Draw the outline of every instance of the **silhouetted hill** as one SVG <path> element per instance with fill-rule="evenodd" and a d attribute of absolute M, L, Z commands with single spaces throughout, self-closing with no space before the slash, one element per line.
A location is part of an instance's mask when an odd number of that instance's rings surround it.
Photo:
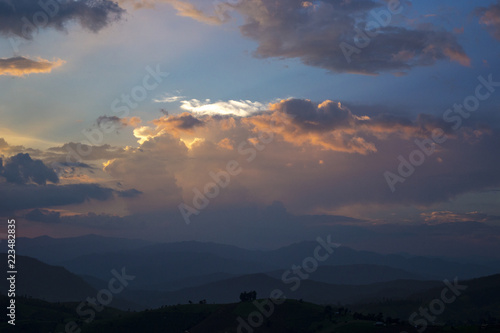
<path fill-rule="evenodd" d="M 386 297 L 397 298 L 404 298 L 418 291 L 424 291 L 441 284 L 440 282 L 432 281 L 401 280 L 365 285 L 338 285 L 308 280 L 302 280 L 295 291 L 291 288 L 295 286 L 294 282 L 285 283 L 281 280 L 273 278 L 265 274 L 252 274 L 215 282 L 200 286 L 165 293 L 158 299 L 163 305 L 184 304 L 190 300 L 194 302 L 205 299 L 210 303 L 229 303 L 238 301 L 241 291 L 256 290 L 258 297 L 269 297 L 273 290 L 280 289 L 287 298 L 301 299 L 318 304 L 352 303 L 373 300 L 381 300 Z"/>
<path fill-rule="evenodd" d="M 0 321 L 0 332 L 5 333 L 13 333 L 66 332 L 65 325 L 69 322 L 75 322 L 78 328 L 84 329 L 87 324 L 88 316 L 83 317 L 79 317 L 75 310 L 81 302 L 54 303 L 32 298 L 28 298 L 16 296 L 16 325 L 12 326 L 5 320 Z M 94 323 L 103 320 L 117 320 L 127 313 L 111 307 L 105 307 L 100 311 L 95 311 Z M 10 299 L 6 296 L 0 295 L 0 305 L 4 310 L 9 303 Z M 79 332 L 77 329 L 72 332 Z"/>
<path fill-rule="evenodd" d="M 305 258 L 312 256 L 319 243 L 313 242 L 304 242 L 295 244 L 273 251 L 251 251 L 231 246 L 212 243 L 192 242 L 181 242 L 177 243 L 155 244 L 132 249 L 110 252 L 86 255 L 63 262 L 64 267 L 77 274 L 84 274 L 103 279 L 109 270 L 114 267 L 124 267 L 137 277 L 131 289 L 172 291 L 177 289 L 195 286 L 233 276 L 266 272 L 273 272 L 274 278 L 294 265 L 300 265 Z M 362 284 L 400 279 L 432 279 L 441 280 L 450 276 L 458 276 L 468 278 L 495 274 L 495 270 L 485 266 L 452 262 L 441 259 L 421 257 L 410 257 L 399 255 L 383 255 L 371 252 L 354 250 L 344 247 L 338 247 L 320 266 L 343 266 L 344 274 L 339 274 L 333 269 L 321 268 L 311 277 L 319 281 L 347 284 Z M 375 266 L 385 266 L 384 270 Z M 368 272 L 372 277 L 366 279 Z M 346 268 L 353 265 L 359 265 L 356 267 Z M 368 267 L 373 267 L 370 273 Z"/>
<path fill-rule="evenodd" d="M 367 264 L 385 266 L 404 270 L 408 272 L 413 273 L 428 279 L 436 279 L 440 280 L 450 276 L 460 276 L 464 278 L 471 278 L 500 273 L 495 269 L 488 266 L 455 262 L 437 258 L 431 258 L 418 256 L 414 257 L 393 254 L 385 255 L 367 251 L 357 251 L 344 246 L 340 246 L 321 264 L 334 266 L 343 265 L 365 265 Z M 294 264 L 300 264 L 304 258 L 311 256 L 318 243 L 314 242 L 301 242 L 272 251 L 267 252 L 263 258 L 264 262 L 280 268 L 288 268 Z"/>
<path fill-rule="evenodd" d="M 62 267 L 54 266 L 46 264 L 36 259 L 24 256 L 16 255 L 16 268 L 18 272 L 16 275 L 16 296 L 28 296 L 34 298 L 51 302 L 80 302 L 84 301 L 89 297 L 96 297 L 100 289 L 107 288 L 107 284 L 98 289 L 85 282 L 83 278 L 72 273 Z M 112 303 L 114 307 L 124 309 L 130 308 L 134 309 L 142 307 L 132 302 L 126 301 L 119 295 L 114 295 Z M 6 295 L 9 288 L 7 279 L 2 279 L 0 283 L 0 294 Z M 3 271 L 7 271 L 7 254 L 1 254 Z M 107 281 L 114 276 L 108 271 Z"/>
<path fill-rule="evenodd" d="M 342 284 L 355 285 L 370 284 L 379 282 L 383 282 L 406 279 L 409 280 L 424 280 L 420 275 L 402 270 L 386 266 L 363 264 L 357 264 L 355 265 L 323 266 L 319 266 L 316 271 L 310 274 L 309 280 L 311 280 L 333 284 Z M 281 280 L 284 270 L 276 270 L 276 271 L 265 273 L 270 276 Z"/>
<path fill-rule="evenodd" d="M 28 257 L 16 255 L 16 266 L 18 273 L 16 276 L 16 295 L 28 295 L 32 297 L 53 302 L 82 301 L 87 297 L 96 295 L 97 291 L 89 285 L 81 278 L 71 273 L 62 267 L 53 266 L 40 262 L 39 260 Z M 0 283 L 1 293 L 5 295 L 8 289 L 8 282 L 4 277 Z M 2 270 L 7 272 L 7 254 L 1 254 L 2 262 Z"/>
<path fill-rule="evenodd" d="M 451 303 L 445 303 L 444 311 L 436 316 L 435 322 L 440 324 L 453 323 L 475 324 L 482 323 L 495 323 L 500 322 L 500 275 L 495 275 L 469 280 L 460 280 L 457 284 L 468 287 L 464 290 L 459 290 L 460 294 L 456 295 L 446 291 L 445 296 L 450 299 L 456 296 Z M 382 302 L 358 305 L 353 306 L 353 310 L 365 313 L 369 313 L 382 312 L 388 316 L 401 318 L 407 320 L 412 313 L 417 312 L 418 314 L 420 308 L 429 308 L 431 302 L 440 302 L 443 290 L 449 288 L 444 282 L 439 286 L 411 295 L 402 301 L 387 300 Z M 448 279 L 453 286 L 454 284 L 454 277 Z"/>
<path fill-rule="evenodd" d="M 60 264 L 61 262 L 85 255 L 92 254 L 97 254 L 109 252 L 116 252 L 137 249 L 148 245 L 152 243 L 142 240 L 106 237 L 95 235 L 85 235 L 85 236 L 66 238 L 55 238 L 44 236 L 33 238 L 27 238 L 21 237 L 16 239 L 17 253 L 23 255 L 38 259 L 44 262 L 52 264 Z M 3 252 L 7 249 L 2 247 Z"/>
<path fill-rule="evenodd" d="M 88 255 L 64 263 L 65 267 L 76 274 L 92 275 L 100 279 L 105 279 L 110 269 L 118 267 L 125 267 L 129 273 L 137 277 L 129 287 L 133 289 L 158 290 L 167 291 L 179 286 L 183 279 L 187 281 L 186 285 L 192 285 L 194 280 L 202 280 L 204 276 L 213 277 L 218 275 L 222 277 L 229 275 L 239 275 L 268 270 L 272 267 L 260 263 L 241 260 L 224 258 L 208 253 L 184 252 L 167 252 L 162 250 L 157 252 L 153 252 L 146 254 L 137 251 L 122 253 L 109 253 L 98 255 Z"/>

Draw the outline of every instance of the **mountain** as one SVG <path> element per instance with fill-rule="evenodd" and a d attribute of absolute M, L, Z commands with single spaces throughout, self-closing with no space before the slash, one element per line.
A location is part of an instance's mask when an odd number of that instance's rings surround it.
<path fill-rule="evenodd" d="M 403 270 L 420 276 L 427 279 L 435 279 L 440 280 L 453 277 L 458 276 L 462 279 L 467 279 L 500 273 L 498 269 L 484 265 L 465 263 L 460 263 L 439 258 L 434 258 L 417 256 L 411 257 L 393 254 L 385 255 L 367 251 L 358 251 L 344 246 L 340 246 L 334 250 L 332 254 L 324 261 L 320 264 L 333 266 L 346 265 L 381 265 Z M 305 258 L 313 255 L 314 249 L 318 246 L 318 242 L 301 242 L 266 253 L 263 259 L 267 264 L 286 269 L 295 264 L 300 264 Z"/>
<path fill-rule="evenodd" d="M 141 240 L 129 239 L 106 237 L 94 235 L 87 235 L 85 236 L 66 238 L 55 238 L 44 236 L 33 238 L 28 238 L 20 237 L 16 239 L 17 253 L 23 255 L 38 259 L 49 264 L 59 264 L 62 262 L 85 255 L 124 251 L 137 249 L 153 243 Z"/>
<path fill-rule="evenodd" d="M 88 325 L 85 320 L 89 317 L 79 317 L 75 310 L 79 306 L 80 302 L 53 303 L 33 298 L 28 298 L 21 296 L 16 296 L 16 317 L 15 326 L 8 324 L 6 320 L 0 321 L 0 332 L 5 333 L 11 333 L 54 332 L 54 333 L 71 332 L 81 332 L 78 328 L 84 329 Z M 96 313 L 94 320 L 96 322 L 103 320 L 111 321 L 118 319 L 128 313 L 111 307 L 104 307 L 100 312 Z M 0 295 L 0 307 L 5 309 L 9 303 L 10 299 L 6 296 Z M 66 329 L 66 324 L 72 322 L 77 325 L 77 329 Z M 84 311 L 88 311 L 87 307 Z"/>
<path fill-rule="evenodd" d="M 232 246 L 213 243 L 193 242 L 180 242 L 176 243 L 152 244 L 127 250 L 122 243 L 119 251 L 93 253 L 63 261 L 62 265 L 74 273 L 90 275 L 104 280 L 111 268 L 124 267 L 137 277 L 130 289 L 171 291 L 215 281 L 219 278 L 227 278 L 233 276 L 269 272 L 275 277 L 295 265 L 301 265 L 305 258 L 311 257 L 318 246 L 318 242 L 302 242 L 272 251 L 255 251 L 242 249 Z M 362 284 L 400 279 L 428 279 L 441 280 L 458 276 L 463 279 L 489 275 L 497 273 L 495 269 L 481 265 L 453 262 L 438 258 L 418 257 L 410 257 L 402 255 L 386 255 L 365 251 L 358 251 L 342 246 L 333 251 L 324 262 L 320 262 L 320 268 L 314 275 L 317 281 L 345 284 Z M 336 270 L 332 268 L 321 268 L 325 266 L 342 266 Z M 337 274 L 338 270 L 343 270 L 342 274 Z M 355 264 L 356 267 L 346 268 Z"/>
<path fill-rule="evenodd" d="M 363 264 L 356 264 L 354 265 L 324 266 L 319 266 L 316 271 L 312 272 L 310 275 L 309 280 L 333 284 L 359 285 L 398 280 L 423 280 L 422 276 L 399 269 L 386 266 Z M 277 279 L 281 279 L 284 272 L 283 270 L 275 270 L 277 271 L 267 272 L 266 274 Z"/>
<path fill-rule="evenodd" d="M 20 255 L 16 255 L 16 268 L 18 272 L 15 279 L 16 285 L 15 293 L 16 297 L 21 296 L 28 296 L 34 298 L 51 302 L 80 302 L 85 301 L 89 297 L 95 298 L 100 290 L 108 288 L 108 284 L 99 289 L 94 288 L 81 277 L 74 274 L 62 267 L 49 265 L 36 259 Z M 117 308 L 126 309 L 130 308 L 135 309 L 143 308 L 133 302 L 126 301 L 118 295 L 113 295 L 112 305 Z M 6 295 L 9 288 L 9 281 L 3 278 L 0 283 L 0 294 Z M 1 254 L 2 263 L 2 269 L 7 272 L 7 254 Z M 110 273 L 106 280 L 108 281 L 114 276 Z"/>
<path fill-rule="evenodd" d="M 62 239 L 39 237 L 34 239 L 20 238 L 18 245 L 19 253 L 30 253 L 35 257 L 47 263 L 61 265 L 73 273 L 86 276 L 88 282 L 92 277 L 105 282 L 109 280 L 110 270 L 125 267 L 128 273 L 137 277 L 126 290 L 159 291 L 169 292 L 197 286 L 239 276 L 269 272 L 271 276 L 279 279 L 283 273 L 295 265 L 301 265 L 308 258 L 312 258 L 319 242 L 303 242 L 268 251 L 258 251 L 242 249 L 234 246 L 205 242 L 153 243 L 137 240 L 104 237 L 91 235 L 81 237 Z M 340 245 L 322 262 L 318 262 L 319 266 L 309 279 L 332 284 L 367 284 L 402 279 L 415 279 L 437 280 L 450 279 L 457 276 L 461 279 L 466 279 L 495 274 L 498 270 L 485 265 L 455 262 L 439 258 L 419 257 L 395 254 L 385 255 L 367 251 L 358 251 Z"/>
<path fill-rule="evenodd" d="M 16 276 L 16 295 L 28 295 L 35 298 L 55 302 L 81 301 L 90 296 L 95 296 L 98 292 L 89 285 L 81 278 L 71 273 L 62 267 L 53 266 L 40 262 L 39 260 L 24 256 L 16 255 L 16 265 L 18 273 Z M 5 294 L 8 289 L 9 291 L 8 282 L 5 278 L 0 281 L 1 292 Z M 2 268 L 4 272 L 7 271 L 7 255 L 3 254 L 0 257 L 2 260 Z"/>
<path fill-rule="evenodd" d="M 162 251 L 145 253 L 138 251 L 119 253 L 109 253 L 97 255 L 88 255 L 63 263 L 66 268 L 76 274 L 90 275 L 105 280 L 112 268 L 126 267 L 127 272 L 137 277 L 129 287 L 133 289 L 158 290 L 165 291 L 173 290 L 177 288 L 192 285 L 194 280 L 204 284 L 203 277 L 223 277 L 253 273 L 272 269 L 273 268 L 261 263 L 235 259 L 226 259 L 210 253 L 182 252 L 168 252 Z"/>

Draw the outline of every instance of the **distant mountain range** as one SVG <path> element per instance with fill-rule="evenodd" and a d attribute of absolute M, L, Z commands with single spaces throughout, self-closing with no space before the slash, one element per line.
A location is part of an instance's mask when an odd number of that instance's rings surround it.
<path fill-rule="evenodd" d="M 19 291 L 23 294 L 51 301 L 77 301 L 96 294 L 98 290 L 106 288 L 113 269 L 119 271 L 123 268 L 136 278 L 118 295 L 115 307 L 140 309 L 205 300 L 210 303 L 228 303 L 237 302 L 242 291 L 256 290 L 259 297 L 268 297 L 272 290 L 281 289 L 287 297 L 322 304 L 346 304 L 376 302 L 386 299 L 406 299 L 412 295 L 441 286 L 443 279 L 453 280 L 456 276 L 461 280 L 496 274 L 498 270 L 489 266 L 454 262 L 442 259 L 401 255 L 383 255 L 372 252 L 358 251 L 344 247 L 336 248 L 333 253 L 306 277 L 298 279 L 296 273 L 292 273 L 292 266 L 299 267 L 307 257 L 313 257 L 317 242 L 302 242 L 272 251 L 253 251 L 231 246 L 212 243 L 188 242 L 155 244 L 143 241 L 91 236 L 66 239 L 55 239 L 48 237 L 18 239 L 17 248 L 18 253 L 39 259 L 18 256 L 20 271 Z M 295 281 L 281 279 L 286 271 L 289 279 L 295 276 Z M 301 285 L 294 291 L 290 289 L 298 281 Z"/>
<path fill-rule="evenodd" d="M 225 277 L 236 275 L 258 273 L 288 269 L 293 265 L 300 265 L 304 259 L 313 255 L 317 242 L 304 242 L 293 244 L 273 251 L 256 251 L 243 249 L 233 246 L 201 242 L 185 242 L 156 244 L 140 240 L 131 240 L 90 235 L 75 238 L 57 239 L 44 236 L 32 239 L 20 237 L 17 242 L 19 254 L 36 258 L 47 263 L 61 265 L 78 274 L 85 274 L 105 279 L 110 269 L 125 266 L 139 276 L 133 288 L 139 288 L 169 290 L 178 289 L 180 280 L 189 279 L 194 282 L 197 278 L 218 274 Z M 500 267 L 495 262 L 490 265 L 463 263 L 438 258 L 418 257 L 397 254 L 385 255 L 367 251 L 359 251 L 340 246 L 320 265 L 329 266 L 368 265 L 386 266 L 413 274 L 406 277 L 439 280 L 456 276 L 466 279 L 500 273 Z M 368 280 L 362 283 L 376 282 L 385 280 Z M 350 272 L 352 277 L 359 272 Z M 176 282 L 175 286 L 169 285 Z"/>

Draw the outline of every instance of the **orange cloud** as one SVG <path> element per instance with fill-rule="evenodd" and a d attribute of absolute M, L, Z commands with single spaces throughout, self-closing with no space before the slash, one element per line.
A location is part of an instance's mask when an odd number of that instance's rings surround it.
<path fill-rule="evenodd" d="M 41 73 L 50 73 L 54 69 L 63 65 L 65 61 L 58 59 L 51 62 L 47 60 L 40 58 L 36 60 L 32 60 L 24 57 L 14 57 L 12 58 L 4 58 L 0 59 L 0 75 L 5 75 L 23 77 L 30 74 Z"/>
<path fill-rule="evenodd" d="M 451 223 L 473 221 L 480 222 L 484 222 L 488 220 L 488 216 L 479 212 L 456 213 L 449 211 L 432 211 L 434 212 L 422 213 L 420 214 L 426 222 L 439 224 L 440 223 Z"/>
<path fill-rule="evenodd" d="M 178 16 L 188 17 L 200 22 L 212 25 L 219 25 L 229 20 L 229 16 L 228 12 L 229 8 L 226 3 L 220 3 L 215 5 L 215 15 L 209 15 L 196 7 L 195 5 L 187 1 L 177 0 L 118 0 L 118 4 L 127 4 L 129 3 L 133 5 L 134 9 L 154 8 L 157 3 L 166 3 L 171 5 L 176 10 Z"/>

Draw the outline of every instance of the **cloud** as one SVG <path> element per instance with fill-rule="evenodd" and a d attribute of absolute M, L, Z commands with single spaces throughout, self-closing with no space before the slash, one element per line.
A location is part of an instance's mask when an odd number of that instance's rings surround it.
<path fill-rule="evenodd" d="M 144 192 L 139 191 L 135 189 L 131 189 L 127 190 L 118 192 L 118 196 L 120 197 L 129 198 L 133 198 L 138 196 L 142 194 Z"/>
<path fill-rule="evenodd" d="M 61 66 L 66 62 L 59 59 L 52 61 L 50 61 L 39 58 L 37 60 L 33 60 L 23 57 L 14 57 L 12 58 L 0 58 L 0 75 L 6 75 L 22 77 L 30 74 L 39 73 L 50 73 L 52 70 Z"/>
<path fill-rule="evenodd" d="M 163 126 L 173 131 L 173 128 L 184 131 L 191 131 L 196 127 L 203 126 L 205 123 L 194 116 L 188 113 L 183 113 L 179 115 L 175 115 L 168 117 L 161 118 L 152 122 L 159 127 Z M 164 126 L 169 123 L 171 125 Z"/>
<path fill-rule="evenodd" d="M 172 103 L 180 100 L 184 98 L 185 98 L 185 96 L 177 95 L 165 94 L 159 98 L 152 100 L 156 103 Z"/>
<path fill-rule="evenodd" d="M 257 112 L 265 110 L 267 107 L 263 104 L 259 102 L 254 102 L 247 100 L 239 100 L 219 101 L 212 104 L 208 98 L 204 103 L 196 99 L 181 101 L 181 108 L 194 114 L 207 115 L 229 115 L 245 117 Z"/>
<path fill-rule="evenodd" d="M 185 134 L 190 134 L 194 133 L 195 129 L 199 127 L 203 127 L 205 125 L 204 121 L 197 118 L 189 113 L 185 112 L 179 115 L 167 115 L 161 118 L 151 121 L 155 125 L 155 129 L 149 126 L 142 126 L 134 129 L 134 136 L 140 140 L 137 141 L 141 144 L 153 138 L 161 136 L 167 133 L 175 137 L 179 138 Z"/>
<path fill-rule="evenodd" d="M 334 0 L 330 1 L 320 0 L 314 2 L 298 0 L 243 0 L 218 3 L 215 8 L 218 18 L 209 17 L 198 11 L 186 11 L 184 15 L 181 7 L 192 7 L 185 2 L 163 0 L 171 3 L 178 10 L 180 15 L 187 16 L 202 22 L 219 24 L 228 21 L 229 11 L 234 11 L 245 21 L 240 27 L 241 35 L 259 42 L 254 55 L 259 58 L 292 58 L 299 59 L 306 65 L 323 68 L 335 73 L 350 73 L 374 75 L 384 72 L 391 72 L 400 76 L 415 67 L 430 66 L 441 60 L 452 60 L 464 66 L 470 66 L 470 60 L 462 47 L 457 40 L 455 34 L 429 24 L 416 28 L 405 26 L 389 12 L 387 1 L 364 0 L 354 1 Z M 378 27 L 375 33 L 373 30 L 374 25 Z M 179 6 L 173 4 L 179 2 Z"/>
<path fill-rule="evenodd" d="M 245 23 L 240 28 L 243 35 L 257 41 L 259 45 L 255 53 L 256 57 L 298 58 L 306 65 L 324 68 L 333 72 L 343 72 L 363 74 L 377 74 L 383 72 L 396 72 L 407 71 L 414 67 L 432 65 L 439 60 L 454 60 L 466 66 L 469 62 L 468 57 L 452 33 L 437 28 L 429 29 L 414 29 L 389 24 L 381 27 L 374 36 L 357 43 L 359 31 L 363 31 L 369 22 L 377 22 L 372 13 L 384 11 L 390 15 L 384 3 L 369 0 L 355 1 L 314 1 L 315 6 L 304 7 L 301 0 L 262 0 L 244 0 L 235 5 L 236 10 L 245 18 Z M 348 48 L 355 49 L 347 58 L 344 53 L 350 54 Z"/>
<path fill-rule="evenodd" d="M 0 33 L 7 35 L 16 35 L 25 39 L 32 39 L 33 35 L 36 34 L 39 28 L 54 28 L 58 30 L 64 30 L 68 23 L 75 21 L 84 28 L 95 33 L 99 31 L 108 25 L 120 19 L 124 11 L 115 2 L 108 0 L 92 0 L 70 1 L 66 0 L 60 1 L 47 1 L 18 0 L 14 1 L 0 1 Z M 34 22 L 38 23 L 36 26 Z"/>
<path fill-rule="evenodd" d="M 138 117 L 128 117 L 122 118 L 115 116 L 99 116 L 96 121 L 96 126 L 106 133 L 109 133 L 115 130 L 118 130 L 128 126 L 136 127 L 143 121 Z"/>
<path fill-rule="evenodd" d="M 59 212 L 52 211 L 40 209 L 34 209 L 25 215 L 25 218 L 29 220 L 34 221 L 46 223 L 60 223 L 61 221 L 61 217 Z"/>
<path fill-rule="evenodd" d="M 348 209 L 353 205 L 382 207 L 386 209 L 403 204 L 425 206 L 448 201 L 461 195 L 500 187 L 500 156 L 495 154 L 500 138 L 500 123 L 487 110 L 464 122 L 459 130 L 455 130 L 441 118 L 430 114 L 410 115 L 400 109 L 365 105 L 347 105 L 331 100 L 318 102 L 302 99 L 286 99 L 267 105 L 264 110 L 252 113 L 245 117 L 230 115 L 205 115 L 186 112 L 174 115 L 160 116 L 144 125 L 134 126 L 134 135 L 140 139 L 139 147 L 88 146 L 70 143 L 36 154 L 49 166 L 51 161 L 62 161 L 64 169 L 75 168 L 75 172 L 67 174 L 58 169 L 61 184 L 95 184 L 104 189 L 111 187 L 121 190 L 94 190 L 98 193 L 110 193 L 108 198 L 115 198 L 120 211 L 133 214 L 171 209 L 175 211 L 180 203 L 192 204 L 196 189 L 203 192 L 206 185 L 214 181 L 213 175 L 222 172 L 230 161 L 237 161 L 243 171 L 230 179 L 230 185 L 220 189 L 220 195 L 210 201 L 210 209 L 230 207 L 242 202 L 264 206 L 278 199 L 294 213 L 333 212 L 338 209 Z M 443 144 L 436 144 L 434 154 L 424 154 L 425 162 L 392 193 L 384 177 L 386 171 L 398 173 L 399 155 L 407 159 L 413 151 L 421 149 L 417 142 L 427 145 L 434 130 L 440 128 L 447 134 L 447 141 Z M 107 117 L 101 121 L 121 124 L 122 119 Z M 36 201 L 37 207 L 21 205 L 26 208 L 49 208 Z M 80 151 L 82 160 L 77 160 L 72 154 Z M 59 184 L 57 191 L 67 191 Z M 63 197 L 56 202 L 64 204 Z M 89 168 L 75 163 L 85 163 Z M 7 145 L 0 141 L 0 147 Z M 45 193 L 40 197 L 53 195 Z M 16 198 L 23 201 L 23 195 Z M 14 184 L 6 183 L 2 187 Z"/>
<path fill-rule="evenodd" d="M 34 183 L 40 185 L 45 185 L 49 181 L 53 183 L 58 183 L 59 179 L 56 173 L 45 165 L 41 160 L 33 160 L 29 154 L 20 153 L 8 159 L 1 170 L 1 175 L 5 178 L 8 183 L 21 184 Z"/>
<path fill-rule="evenodd" d="M 58 147 L 52 147 L 48 149 L 48 153 L 54 153 L 51 157 L 51 162 L 70 163 L 75 163 L 84 161 L 107 160 L 121 156 L 126 149 L 119 147 L 114 147 L 108 144 L 97 146 L 93 146 L 85 144 L 70 142 Z"/>
<path fill-rule="evenodd" d="M 495 39 L 500 40 L 500 1 L 497 2 L 487 7 L 479 7 L 475 10 L 475 14 L 480 17 L 479 23 L 485 26 L 485 27 Z"/>
<path fill-rule="evenodd" d="M 343 152 L 365 154 L 377 152 L 374 138 L 385 140 L 390 137 L 408 138 L 413 137 L 429 137 L 434 129 L 441 128 L 448 134 L 451 130 L 451 126 L 435 116 L 422 114 L 415 120 L 382 113 L 371 117 L 364 115 L 354 115 L 350 109 L 340 103 L 329 100 L 319 103 L 308 100 L 290 98 L 270 105 L 269 112 L 264 112 L 243 119 L 243 122 L 252 126 L 254 132 L 270 132 L 278 135 L 286 141 L 298 146 L 306 145 L 319 147 L 320 149 Z"/>
<path fill-rule="evenodd" d="M 50 185 L 40 186 L 29 184 L 25 185 L 9 184 L 3 184 L 0 187 L 0 199 L 2 203 L 0 213 L 33 208 L 45 208 L 49 207 L 84 203 L 86 201 L 92 199 L 100 201 L 110 200 L 113 196 L 113 190 L 108 188 L 103 187 L 97 184 L 82 184 L 60 185 Z"/>
<path fill-rule="evenodd" d="M 499 221 L 500 217 L 488 215 L 477 211 L 473 212 L 463 213 L 459 213 L 448 211 L 435 211 L 431 212 L 425 212 L 420 214 L 424 221 L 433 224 L 447 223 L 468 222 L 478 222 Z"/>
<path fill-rule="evenodd" d="M 228 13 L 229 8 L 227 4 L 223 2 L 217 3 L 214 6 L 214 14 L 210 15 L 201 10 L 189 1 L 175 0 L 118 0 L 117 2 L 124 5 L 131 4 L 135 9 L 154 8 L 157 3 L 166 3 L 171 5 L 177 12 L 178 16 L 188 17 L 203 23 L 214 25 L 219 25 L 231 19 Z"/>

